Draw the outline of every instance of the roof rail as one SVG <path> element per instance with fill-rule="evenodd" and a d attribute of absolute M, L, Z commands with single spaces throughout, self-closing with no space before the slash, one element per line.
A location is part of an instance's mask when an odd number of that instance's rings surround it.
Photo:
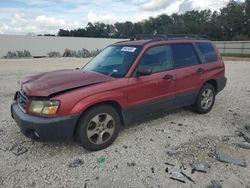
<path fill-rule="evenodd" d="M 128 40 L 124 40 L 116 42 L 115 44 L 126 42 L 130 41 L 132 39 L 126 39 Z"/>
<path fill-rule="evenodd" d="M 140 35 L 136 35 L 136 40 L 143 40 L 147 39 L 148 41 L 148 39 L 155 40 L 189 40 L 187 39 L 196 40 L 208 40 L 208 37 L 206 35 L 190 34 L 155 34 L 157 35 L 149 34 L 138 34 Z"/>

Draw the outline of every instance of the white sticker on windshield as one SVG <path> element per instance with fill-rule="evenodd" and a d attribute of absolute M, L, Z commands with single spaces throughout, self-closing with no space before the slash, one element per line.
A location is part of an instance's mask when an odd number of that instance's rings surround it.
<path fill-rule="evenodd" d="M 129 52 L 135 52 L 136 48 L 134 47 L 124 47 L 120 50 L 122 51 Z"/>

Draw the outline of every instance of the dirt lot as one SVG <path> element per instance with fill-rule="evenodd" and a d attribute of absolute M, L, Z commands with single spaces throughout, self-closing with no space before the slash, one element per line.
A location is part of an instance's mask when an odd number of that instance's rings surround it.
<path fill-rule="evenodd" d="M 188 108 L 178 110 L 169 114 L 165 114 L 148 121 L 135 124 L 123 129 L 112 146 L 104 150 L 96 152 L 88 152 L 76 143 L 70 142 L 35 142 L 23 136 L 10 116 L 10 106 L 15 92 L 18 88 L 17 81 L 26 75 L 56 69 L 80 67 L 87 61 L 83 59 L 69 59 L 64 59 L 0 60 L 0 140 L 0 187 L 118 187 L 147 187 L 151 188 L 166 187 L 205 187 L 211 184 L 214 179 L 224 187 L 250 187 L 250 150 L 238 147 L 234 143 L 243 143 L 243 138 L 238 136 L 237 130 L 243 128 L 246 124 L 250 125 L 250 83 L 250 62 L 240 62 L 226 61 L 226 74 L 228 81 L 226 89 L 218 95 L 213 109 L 209 114 L 199 115 L 192 113 Z M 213 154 L 216 147 L 229 156 L 247 160 L 247 167 L 243 167 L 218 161 Z M 195 171 L 191 174 L 192 164 L 201 162 L 200 167 L 208 173 Z M 204 165 L 210 166 L 207 170 Z M 190 178 L 185 177 L 181 171 Z M 175 177 L 180 181 L 173 180 Z"/>

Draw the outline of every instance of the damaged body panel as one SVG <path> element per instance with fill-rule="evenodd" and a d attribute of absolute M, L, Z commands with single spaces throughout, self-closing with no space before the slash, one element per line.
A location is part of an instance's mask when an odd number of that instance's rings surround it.
<path fill-rule="evenodd" d="M 42 73 L 37 75 L 29 76 L 20 81 L 19 83 L 22 89 L 23 89 L 27 96 L 32 96 L 47 97 L 55 93 L 56 93 L 77 88 L 91 85 L 108 81 L 112 80 L 112 78 L 99 73 L 91 72 L 87 72 L 80 70 L 68 70 L 64 69 L 66 70 L 61 70 L 50 72 Z"/>

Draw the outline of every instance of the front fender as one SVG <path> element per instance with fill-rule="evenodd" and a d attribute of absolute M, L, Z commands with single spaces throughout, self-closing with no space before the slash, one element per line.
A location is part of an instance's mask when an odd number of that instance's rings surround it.
<path fill-rule="evenodd" d="M 127 104 L 126 96 L 123 92 L 119 92 L 115 93 L 111 91 L 108 92 L 95 94 L 82 99 L 78 102 L 76 104 L 72 109 L 71 112 L 71 114 L 78 114 L 83 112 L 90 107 L 97 104 L 110 101 L 115 102 L 120 105 L 121 108 L 126 108 L 126 102 Z"/>

